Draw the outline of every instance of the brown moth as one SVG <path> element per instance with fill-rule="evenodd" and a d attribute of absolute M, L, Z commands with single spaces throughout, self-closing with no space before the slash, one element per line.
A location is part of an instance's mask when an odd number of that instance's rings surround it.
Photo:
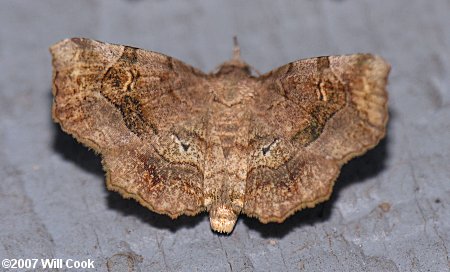
<path fill-rule="evenodd" d="M 298 210 L 315 205 L 328 199 L 343 164 L 373 147 L 384 137 L 388 118 L 386 84 L 390 66 L 380 57 L 368 54 L 358 54 L 342 56 L 327 56 L 294 61 L 258 77 L 252 75 L 250 66 L 240 59 L 239 48 L 235 46 L 233 58 L 219 66 L 216 72 L 206 74 L 171 57 L 158 53 L 132 47 L 105 43 L 83 38 L 74 38 L 61 41 L 50 48 L 53 59 L 53 117 L 61 126 L 64 131 L 74 136 L 77 140 L 101 154 L 108 189 L 118 191 L 124 198 L 132 198 L 151 210 L 175 218 L 183 214 L 194 215 L 203 211 L 209 211 L 211 228 L 216 231 L 228 233 L 232 231 L 240 212 L 264 222 L 281 222 Z"/>

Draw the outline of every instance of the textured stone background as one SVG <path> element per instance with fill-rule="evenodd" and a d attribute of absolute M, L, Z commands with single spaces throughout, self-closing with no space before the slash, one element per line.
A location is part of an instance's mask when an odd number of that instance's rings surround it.
<path fill-rule="evenodd" d="M 0 258 L 53 258 L 94 259 L 97 271 L 151 271 L 267 271 L 271 270 L 298 271 L 449 271 L 450 217 L 450 0 L 391 0 L 247 1 L 156 1 L 132 0 L 75 1 L 45 0 L 39 1 L 1 0 L 0 8 Z M 320 55 L 371 52 L 382 55 L 393 64 L 389 87 L 391 118 L 387 137 L 377 148 L 344 166 L 331 200 L 315 208 L 297 213 L 282 224 L 263 225 L 253 219 L 241 217 L 232 235 L 222 236 L 212 233 L 206 216 L 184 217 L 174 221 L 146 210 L 131 200 L 124 200 L 117 194 L 106 191 L 99 158 L 65 134 L 51 122 L 51 67 L 48 46 L 66 37 L 81 36 L 150 49 L 176 57 L 207 72 L 231 56 L 232 38 L 235 33 L 239 38 L 244 59 L 263 73 L 292 60 Z"/>

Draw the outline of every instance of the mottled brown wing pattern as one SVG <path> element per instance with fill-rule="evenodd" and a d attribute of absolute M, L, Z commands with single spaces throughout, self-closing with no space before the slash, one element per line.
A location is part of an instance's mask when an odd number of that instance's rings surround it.
<path fill-rule="evenodd" d="M 136 199 L 143 205 L 155 211 L 175 217 L 181 214 L 195 214 L 203 210 L 202 175 L 200 171 L 203 158 L 184 156 L 180 160 L 177 154 L 179 147 L 173 147 L 173 136 L 181 138 L 187 133 L 195 134 L 197 141 L 192 143 L 192 148 L 202 149 L 202 126 L 199 120 L 204 115 L 198 107 L 206 98 L 206 88 L 198 88 L 203 83 L 205 75 L 199 71 L 173 58 L 160 54 L 131 47 L 109 44 L 81 38 L 63 40 L 50 48 L 53 58 L 53 92 L 54 96 L 53 117 L 61 126 L 63 130 L 71 134 L 79 141 L 101 153 L 106 171 L 108 188 L 119 192 L 124 196 Z"/>
<path fill-rule="evenodd" d="M 329 198 L 335 181 L 343 164 L 353 157 L 361 154 L 376 145 L 385 133 L 385 128 L 388 117 L 387 106 L 387 94 L 385 88 L 389 67 L 385 61 L 378 57 L 366 53 L 348 56 L 322 57 L 297 61 L 286 65 L 264 75 L 259 79 L 262 85 L 255 103 L 257 122 L 253 123 L 255 134 L 249 138 L 254 139 L 254 150 L 262 149 L 259 155 L 265 160 L 249 160 L 263 162 L 251 165 L 247 179 L 244 212 L 248 215 L 257 217 L 263 222 L 275 221 L 280 222 L 296 211 L 306 207 L 311 207 Z M 264 146 L 270 147 L 272 154 L 264 154 Z M 274 140 L 277 145 L 267 145 Z"/>
<path fill-rule="evenodd" d="M 153 211 L 175 217 L 184 214 L 193 215 L 203 210 L 209 211 L 211 228 L 220 232 L 231 232 L 240 213 L 257 217 L 263 222 L 280 222 L 299 209 L 311 207 L 329 198 L 341 166 L 350 159 L 375 146 L 384 135 L 387 119 L 387 94 L 385 89 L 389 65 L 379 57 L 367 54 L 306 59 L 288 64 L 259 77 L 251 76 L 250 66 L 240 59 L 239 48 L 235 48 L 233 58 L 222 64 L 216 72 L 207 75 L 173 58 L 157 53 L 127 46 L 109 44 L 81 38 L 63 40 L 50 48 L 53 58 L 53 118 L 67 132 L 102 155 L 109 189 L 120 192 L 124 197 L 133 198 Z"/>

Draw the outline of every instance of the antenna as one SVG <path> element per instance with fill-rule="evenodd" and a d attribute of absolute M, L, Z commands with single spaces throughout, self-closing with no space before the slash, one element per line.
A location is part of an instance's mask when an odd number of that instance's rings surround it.
<path fill-rule="evenodd" d="M 240 52 L 240 48 L 238 42 L 237 36 L 234 36 L 233 38 L 233 42 L 234 44 L 232 60 L 237 61 L 241 61 Z"/>

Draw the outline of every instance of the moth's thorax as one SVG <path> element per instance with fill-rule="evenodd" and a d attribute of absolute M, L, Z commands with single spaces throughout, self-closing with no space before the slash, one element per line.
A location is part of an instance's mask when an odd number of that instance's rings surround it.
<path fill-rule="evenodd" d="M 214 107 L 218 106 L 219 111 L 221 107 L 218 105 L 213 105 L 218 103 L 228 108 L 233 108 L 234 112 L 235 111 L 240 109 L 234 107 L 240 104 L 247 104 L 251 103 L 254 96 L 255 86 L 256 83 L 254 79 L 248 75 L 244 74 L 240 74 L 240 72 L 235 72 L 237 73 L 223 75 L 214 77 L 213 81 L 214 83 L 211 92 L 212 90 L 213 106 Z"/>

